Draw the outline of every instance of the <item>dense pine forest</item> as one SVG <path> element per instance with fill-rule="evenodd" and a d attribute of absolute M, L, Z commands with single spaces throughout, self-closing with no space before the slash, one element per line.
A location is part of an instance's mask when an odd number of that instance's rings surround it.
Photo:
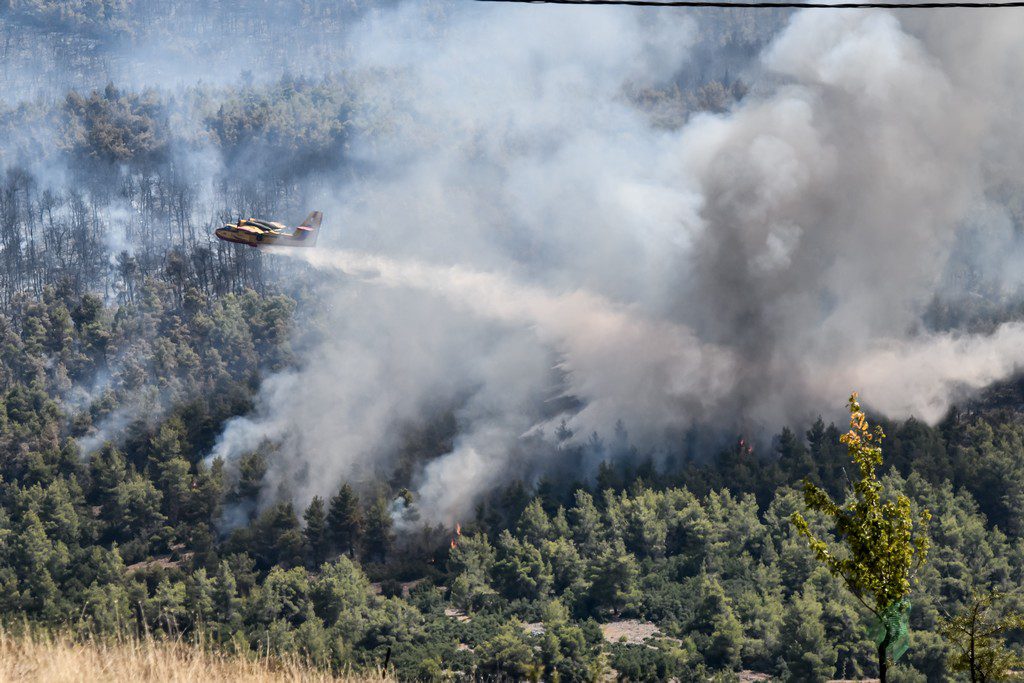
<path fill-rule="evenodd" d="M 314 463 L 291 480 L 274 469 L 282 445 L 269 438 L 230 460 L 215 456 L 227 422 L 251 414 L 266 381 L 309 364 L 309 345 L 336 332 L 332 281 L 299 262 L 215 240 L 213 229 L 240 216 L 299 217 L 332 195 L 336 186 L 380 174 L 366 143 L 408 123 L 374 84 L 394 74 L 331 67 L 345 56 L 347 28 L 387 11 L 389 3 L 267 2 L 248 14 L 225 3 L 184 3 L 177 13 L 148 2 L 13 2 L 0 2 L 0 477 L 0 620 L 14 629 L 27 623 L 99 637 L 155 634 L 236 653 L 295 656 L 333 672 L 387 670 L 401 680 L 738 680 L 819 681 L 877 676 L 875 616 L 814 554 L 791 520 L 799 512 L 815 532 L 838 542 L 827 516 L 808 507 L 803 482 L 815 484 L 840 503 L 852 495 L 856 469 L 843 442 L 842 393 L 805 422 L 680 429 L 656 446 L 616 418 L 585 435 L 564 421 L 549 439 L 525 435 L 520 447 L 557 455 L 562 465 L 489 480 L 465 516 L 421 515 L 416 480 L 426 464 L 453 450 L 463 418 L 452 402 L 441 401 L 417 421 L 395 420 L 387 467 L 321 483 L 328 494 L 310 496 L 292 484 L 320 476 Z M 997 680 L 1022 666 L 1024 591 L 1024 381 L 1011 377 L 958 401 L 939 422 L 890 418 L 866 404 L 869 418 L 884 428 L 882 479 L 887 496 L 905 493 L 914 512 L 928 509 L 930 549 L 909 593 L 909 648 L 888 671 L 891 681 L 946 681 L 967 675 L 958 618 L 978 613 L 988 630 L 976 680 Z M 676 131 L 695 117 L 722 116 L 760 88 L 753 62 L 791 15 L 734 11 L 700 21 L 689 35 L 695 60 L 666 83 L 625 88 L 619 95 L 656 131 Z M 1019 299 L 993 293 L 977 264 L 956 264 L 970 296 L 930 300 L 924 318 L 930 329 L 985 329 L 1019 317 Z M 131 58 L 156 42 L 169 52 L 135 70 Z M 189 65 L 199 51 L 239 72 Z M 502 234 L 527 261 L 535 247 Z M 317 34 L 290 62 L 303 32 Z M 428 3 L 428 14 L 452 11 L 446 3 Z M 237 65 L 228 41 L 243 43 Z M 572 408 L 572 395 L 549 400 Z"/>
<path fill-rule="evenodd" d="M 842 498 L 850 464 L 837 427 L 818 421 L 805 431 L 782 430 L 765 449 L 739 442 L 702 460 L 688 459 L 659 467 L 636 456 L 624 433 L 593 482 L 515 482 L 493 493 L 460 528 L 396 532 L 391 501 L 410 495 L 395 481 L 357 490 L 342 482 L 333 496 L 297 509 L 286 493 L 258 505 L 269 453 L 255 451 L 231 469 L 205 459 L 220 422 L 246 408 L 260 364 L 288 363 L 295 304 L 285 296 L 209 295 L 190 287 L 178 302 L 169 283 L 155 277 L 139 286 L 135 302 L 106 307 L 100 298 L 47 288 L 39 299 L 20 298 L 4 321 L 2 444 L 2 609 L 6 616 L 99 633 L 148 632 L 203 637 L 230 649 L 300 654 L 325 667 L 392 665 L 400 678 L 432 680 L 453 676 L 589 680 L 612 671 L 629 680 L 696 679 L 748 669 L 798 681 L 872 674 L 873 649 L 863 608 L 815 560 L 788 520 L 804 506 L 798 484 L 806 476 Z M 933 550 L 914 590 L 910 615 L 913 645 L 896 671 L 900 681 L 945 678 L 953 645 L 939 634 L 940 620 L 993 588 L 1007 593 L 1002 609 L 1013 609 L 1024 569 L 1024 467 L 1020 459 L 1024 421 L 1013 407 L 1024 388 L 1012 383 L 992 396 L 992 405 L 954 412 L 936 429 L 914 420 L 887 425 L 885 484 L 931 510 Z M 77 378 L 102 372 L 110 376 L 99 398 L 85 405 L 70 390 Z M 419 448 L 443 448 L 444 426 L 437 424 Z M 100 444 L 96 426 L 106 424 L 110 438 Z M 225 510 L 242 517 L 226 524 Z M 127 404 L 132 417 L 116 419 Z"/>

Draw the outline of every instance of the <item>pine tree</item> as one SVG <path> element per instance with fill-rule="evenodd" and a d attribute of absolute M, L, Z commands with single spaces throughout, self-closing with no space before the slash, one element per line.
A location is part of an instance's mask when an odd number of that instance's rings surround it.
<path fill-rule="evenodd" d="M 504 529 L 498 537 L 498 558 L 492 572 L 496 580 L 502 587 L 502 593 L 510 597 L 532 600 L 548 597 L 554 581 L 550 566 L 545 561 L 539 549 L 530 543 L 513 536 L 509 529 Z"/>
<path fill-rule="evenodd" d="M 111 500 L 118 485 L 126 479 L 127 465 L 124 455 L 115 447 L 108 443 L 92 456 L 90 463 L 90 470 L 91 488 L 89 500 L 98 504 L 104 504 Z"/>
<path fill-rule="evenodd" d="M 328 544 L 325 507 L 323 499 L 315 495 L 303 516 L 305 524 L 304 534 L 307 548 L 307 556 L 311 567 L 316 568 L 327 558 L 327 548 Z"/>
<path fill-rule="evenodd" d="M 178 522 L 192 492 L 193 479 L 191 475 L 189 463 L 183 458 L 175 456 L 161 462 L 157 465 L 158 475 L 157 481 L 163 494 L 163 509 L 169 520 L 173 523 Z"/>
<path fill-rule="evenodd" d="M 548 540 L 552 534 L 552 528 L 550 519 L 542 507 L 540 498 L 534 498 L 520 516 L 518 527 L 518 536 L 524 540 L 539 547 L 543 541 Z"/>
<path fill-rule="evenodd" d="M 794 433 L 786 426 L 778 437 L 776 448 L 779 458 L 779 464 L 785 474 L 792 478 L 808 478 L 814 481 L 819 481 L 814 463 L 807 448 Z"/>
<path fill-rule="evenodd" d="M 186 591 L 184 583 L 177 581 L 172 582 L 170 578 L 165 576 L 158 585 L 149 605 L 152 621 L 162 627 L 167 634 L 179 634 L 183 619 L 187 616 L 185 604 L 186 600 Z"/>
<path fill-rule="evenodd" d="M 378 497 L 368 509 L 366 513 L 365 533 L 363 539 L 363 543 L 367 558 L 384 562 L 391 548 L 393 540 L 392 529 L 392 521 L 387 502 L 383 497 Z"/>
<path fill-rule="evenodd" d="M 180 418 L 175 417 L 164 422 L 157 433 L 150 441 L 150 448 L 153 459 L 159 462 L 163 462 L 181 456 L 186 451 L 184 446 L 186 430 L 184 424 Z"/>
<path fill-rule="evenodd" d="M 238 612 L 238 605 L 237 584 L 233 573 L 227 560 L 222 560 L 218 568 L 213 595 L 213 599 L 218 621 L 234 628 L 239 617 Z"/>
<path fill-rule="evenodd" d="M 327 531 L 329 539 L 339 550 L 348 553 L 350 557 L 354 557 L 355 547 L 359 540 L 363 525 L 362 515 L 360 510 L 358 497 L 349 484 L 345 483 L 331 500 L 327 520 Z"/>
<path fill-rule="evenodd" d="M 587 578 L 591 585 L 589 594 L 595 610 L 609 610 L 617 616 L 622 612 L 631 609 L 637 605 L 641 598 L 639 583 L 640 569 L 635 557 L 627 552 L 622 540 L 600 542 L 596 555 L 592 557 L 588 570 Z"/>
<path fill-rule="evenodd" d="M 202 625 L 213 616 L 215 607 L 214 595 L 215 591 L 215 581 L 208 577 L 205 568 L 199 568 L 186 578 L 185 589 L 187 611 L 191 620 L 194 625 Z"/>
<path fill-rule="evenodd" d="M 1004 604 L 1004 595 L 995 591 L 980 595 L 974 595 L 968 605 L 957 614 L 943 618 L 939 625 L 939 630 L 957 649 L 948 657 L 951 671 L 969 674 L 970 682 L 1004 680 L 1011 671 L 1020 668 L 1024 661 L 1015 651 L 1007 646 L 1005 639 L 1009 632 L 1024 628 L 1024 614 Z"/>
<path fill-rule="evenodd" d="M 578 490 L 575 495 L 575 504 L 568 512 L 568 518 L 575 542 L 585 554 L 590 554 L 597 550 L 599 542 L 602 538 L 602 526 L 600 514 L 595 504 L 591 494 L 583 490 Z"/>
<path fill-rule="evenodd" d="M 252 500 L 256 499 L 262 487 L 264 477 L 267 470 L 267 462 L 265 456 L 259 452 L 254 452 L 241 457 L 239 464 L 239 480 L 237 486 L 236 499 L 241 500 Z"/>
<path fill-rule="evenodd" d="M 484 534 L 463 535 L 449 553 L 447 568 L 449 575 L 454 577 L 451 583 L 451 601 L 465 611 L 481 608 L 497 593 L 491 586 L 489 578 L 494 567 L 496 554 Z"/>
<path fill-rule="evenodd" d="M 724 589 L 716 576 L 708 574 L 706 568 L 702 569 L 697 581 L 701 599 L 697 606 L 691 628 L 703 637 L 701 641 L 704 658 L 708 665 L 714 668 L 735 669 L 739 664 L 744 641 L 743 629 L 732 606 L 732 601 L 725 593 Z"/>
<path fill-rule="evenodd" d="M 16 538 L 15 559 L 16 567 L 24 587 L 22 602 L 22 608 L 37 615 L 47 617 L 55 616 L 60 591 L 51 574 L 51 570 L 56 554 L 52 542 L 46 535 L 42 522 L 34 511 L 29 510 L 22 521 L 24 528 Z"/>
<path fill-rule="evenodd" d="M 289 502 L 280 502 L 265 510 L 255 522 L 256 542 L 254 554 L 263 567 L 268 569 L 278 564 L 288 567 L 301 566 L 305 541 L 294 506 Z"/>
<path fill-rule="evenodd" d="M 119 536 L 124 539 L 139 538 L 146 538 L 164 523 L 165 518 L 161 511 L 163 494 L 155 488 L 150 480 L 135 473 L 115 488 L 113 500 L 109 510 L 104 509 L 106 519 Z"/>
<path fill-rule="evenodd" d="M 783 659 L 788 680 L 801 682 L 824 681 L 833 677 L 837 655 L 836 649 L 829 643 L 822 620 L 823 608 L 813 588 L 809 584 L 802 593 L 793 596 L 787 608 L 783 626 L 783 631 L 786 635 L 783 647 Z"/>

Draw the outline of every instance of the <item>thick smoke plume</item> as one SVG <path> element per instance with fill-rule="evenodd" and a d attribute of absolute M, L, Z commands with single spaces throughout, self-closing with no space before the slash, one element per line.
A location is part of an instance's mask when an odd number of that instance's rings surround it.
<path fill-rule="evenodd" d="M 427 521 L 447 521 L 471 508 L 476 495 L 511 476 L 534 476 L 556 467 L 561 449 L 596 434 L 607 439 L 621 419 L 633 442 L 656 453 L 693 424 L 756 432 L 830 413 L 853 387 L 889 416 L 939 419 L 952 401 L 1015 371 L 1024 359 L 1024 325 L 1009 322 L 984 335 L 935 330 L 924 323 L 930 304 L 967 295 L 954 277 L 962 263 L 983 271 L 998 298 L 1019 293 L 1016 205 L 1023 147 L 1013 128 L 1021 109 L 1024 21 L 1014 14 L 799 12 L 760 57 L 754 90 L 725 114 L 697 114 L 679 129 L 658 128 L 627 93 L 666 84 L 683 66 L 697 27 L 680 14 L 597 8 L 464 7 L 437 21 L 418 6 L 404 5 L 361 23 L 352 31 L 352 68 L 381 74 L 361 95 L 381 120 L 352 149 L 365 170 L 325 199 L 324 249 L 304 255 L 323 277 L 328 307 L 318 341 L 303 349 L 300 368 L 266 380 L 255 414 L 228 423 L 214 454 L 232 458 L 268 440 L 279 445 L 271 475 L 299 498 L 330 493 L 343 478 L 360 483 L 390 470 L 403 447 L 402 429 L 450 410 L 456 423 L 453 449 L 412 474 L 422 514 Z"/>

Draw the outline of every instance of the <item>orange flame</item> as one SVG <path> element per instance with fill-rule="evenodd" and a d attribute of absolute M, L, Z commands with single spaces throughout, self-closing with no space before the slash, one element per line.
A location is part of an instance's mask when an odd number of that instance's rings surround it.
<path fill-rule="evenodd" d="M 457 536 L 461 536 L 461 524 L 457 522 L 455 527 L 455 531 Z"/>

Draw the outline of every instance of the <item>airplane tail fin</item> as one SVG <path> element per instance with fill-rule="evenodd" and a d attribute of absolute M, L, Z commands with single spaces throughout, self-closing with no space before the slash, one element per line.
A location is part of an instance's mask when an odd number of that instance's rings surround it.
<path fill-rule="evenodd" d="M 319 229 L 322 219 L 322 212 L 318 211 L 313 211 L 296 229 L 293 236 L 295 240 L 305 242 L 304 246 L 315 246 L 319 233 Z"/>

